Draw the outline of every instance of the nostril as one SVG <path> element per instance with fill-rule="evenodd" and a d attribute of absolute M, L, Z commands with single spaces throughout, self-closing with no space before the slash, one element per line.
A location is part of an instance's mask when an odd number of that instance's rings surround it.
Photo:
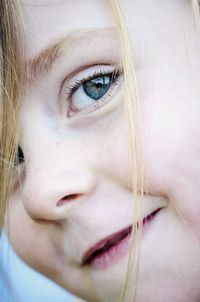
<path fill-rule="evenodd" d="M 79 197 L 80 196 L 82 195 L 80 194 L 70 194 L 65 196 L 57 202 L 57 206 L 61 206 L 66 203 L 69 202 L 73 201 Z"/>

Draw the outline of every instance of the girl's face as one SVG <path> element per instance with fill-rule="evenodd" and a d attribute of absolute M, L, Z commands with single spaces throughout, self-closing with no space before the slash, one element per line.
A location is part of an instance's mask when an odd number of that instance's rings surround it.
<path fill-rule="evenodd" d="M 20 146 L 26 160 L 20 166 L 26 170 L 16 180 L 10 202 L 9 221 L 10 240 L 18 254 L 30 265 L 71 291 L 89 301 L 119 301 L 126 274 L 131 226 L 137 220 L 132 215 L 135 202 L 129 184 L 130 169 L 128 139 L 128 124 L 124 107 L 123 72 L 119 65 L 120 57 L 119 43 L 114 27 L 114 21 L 108 1 L 100 0 L 36 1 L 26 1 L 22 3 L 27 25 L 29 76 L 28 92 L 22 106 L 21 119 Z M 144 134 L 144 171 L 145 191 L 142 214 L 144 229 L 141 247 L 141 268 L 137 302 L 200 302 L 200 244 L 200 203 L 199 198 L 200 176 L 200 121 L 200 41 L 197 36 L 189 1 L 177 0 L 131 1 L 121 0 L 133 50 L 141 105 Z M 126 301 L 130 301 L 134 286 L 134 270 Z"/>

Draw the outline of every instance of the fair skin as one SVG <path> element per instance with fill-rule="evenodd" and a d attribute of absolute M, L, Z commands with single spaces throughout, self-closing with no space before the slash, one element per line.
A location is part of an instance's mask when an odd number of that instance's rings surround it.
<path fill-rule="evenodd" d="M 107 267 L 96 269 L 91 264 L 83 265 L 82 260 L 85 252 L 101 240 L 137 222 L 132 215 L 133 203 L 132 192 L 129 184 L 128 127 L 124 108 L 123 85 L 123 76 L 120 69 L 116 81 L 102 103 L 92 100 L 79 88 L 71 98 L 73 107 L 67 106 L 66 95 L 70 88 L 78 80 L 102 72 L 108 74 L 115 69 L 120 56 L 117 36 L 113 29 L 114 21 L 107 1 L 101 0 L 69 1 L 48 1 L 43 5 L 37 5 L 27 1 L 22 1 L 27 25 L 28 53 L 30 61 L 46 47 L 64 37 L 71 37 L 72 41 L 64 43 L 62 47 L 64 55 L 58 58 L 48 73 L 34 80 L 29 79 L 28 93 L 22 105 L 21 120 L 20 145 L 25 157 L 25 172 L 21 176 L 21 187 L 17 181 L 10 199 L 9 216 L 9 237 L 17 253 L 30 265 L 85 300 L 103 302 L 118 301 L 123 288 L 128 259 L 128 253 Z M 199 218 L 200 208 L 199 198 L 200 176 L 200 141 L 199 137 L 200 129 L 199 117 L 200 109 L 200 46 L 195 29 L 189 1 L 177 0 L 134 1 L 130 0 L 121 1 L 124 10 L 134 54 L 142 112 L 142 121 L 144 132 L 144 170 L 145 192 L 142 218 L 161 208 L 161 209 L 144 234 L 141 246 L 141 273 L 138 289 L 137 302 L 198 302 L 200 298 L 200 287 L 198 283 L 200 276 L 200 222 Z M 131 301 L 132 285 L 128 290 L 126 301 Z M 170 200 L 175 204 L 186 222 L 180 216 Z M 95 108 L 92 103 L 99 104 Z"/>

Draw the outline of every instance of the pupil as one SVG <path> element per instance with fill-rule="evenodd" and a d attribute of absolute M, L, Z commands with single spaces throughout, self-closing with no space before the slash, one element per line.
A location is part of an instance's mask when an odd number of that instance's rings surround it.
<path fill-rule="evenodd" d="M 104 96 L 105 94 L 109 89 L 111 85 L 111 78 L 108 76 L 99 76 L 101 77 L 97 77 L 85 83 L 83 86 L 84 91 L 87 95 L 89 97 L 95 100 L 98 100 Z"/>
<path fill-rule="evenodd" d="M 14 166 L 17 166 L 24 162 L 24 155 L 22 150 L 18 145 L 18 151 L 14 162 Z"/>

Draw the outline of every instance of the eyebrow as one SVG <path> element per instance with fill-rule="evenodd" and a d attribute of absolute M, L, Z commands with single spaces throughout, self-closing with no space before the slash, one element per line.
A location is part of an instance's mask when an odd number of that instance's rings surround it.
<path fill-rule="evenodd" d="M 72 49 L 84 42 L 88 46 L 94 39 L 94 37 L 99 35 L 101 36 L 113 35 L 114 31 L 114 27 L 107 27 L 102 29 L 91 29 L 86 31 L 80 30 L 76 30 L 70 33 L 66 36 L 60 38 L 52 43 L 46 47 L 34 58 L 28 61 L 27 66 L 28 64 L 28 80 L 32 82 L 38 80 L 41 76 L 45 76 L 51 70 L 53 66 L 64 54 L 64 45 L 67 45 L 67 47 Z"/>

